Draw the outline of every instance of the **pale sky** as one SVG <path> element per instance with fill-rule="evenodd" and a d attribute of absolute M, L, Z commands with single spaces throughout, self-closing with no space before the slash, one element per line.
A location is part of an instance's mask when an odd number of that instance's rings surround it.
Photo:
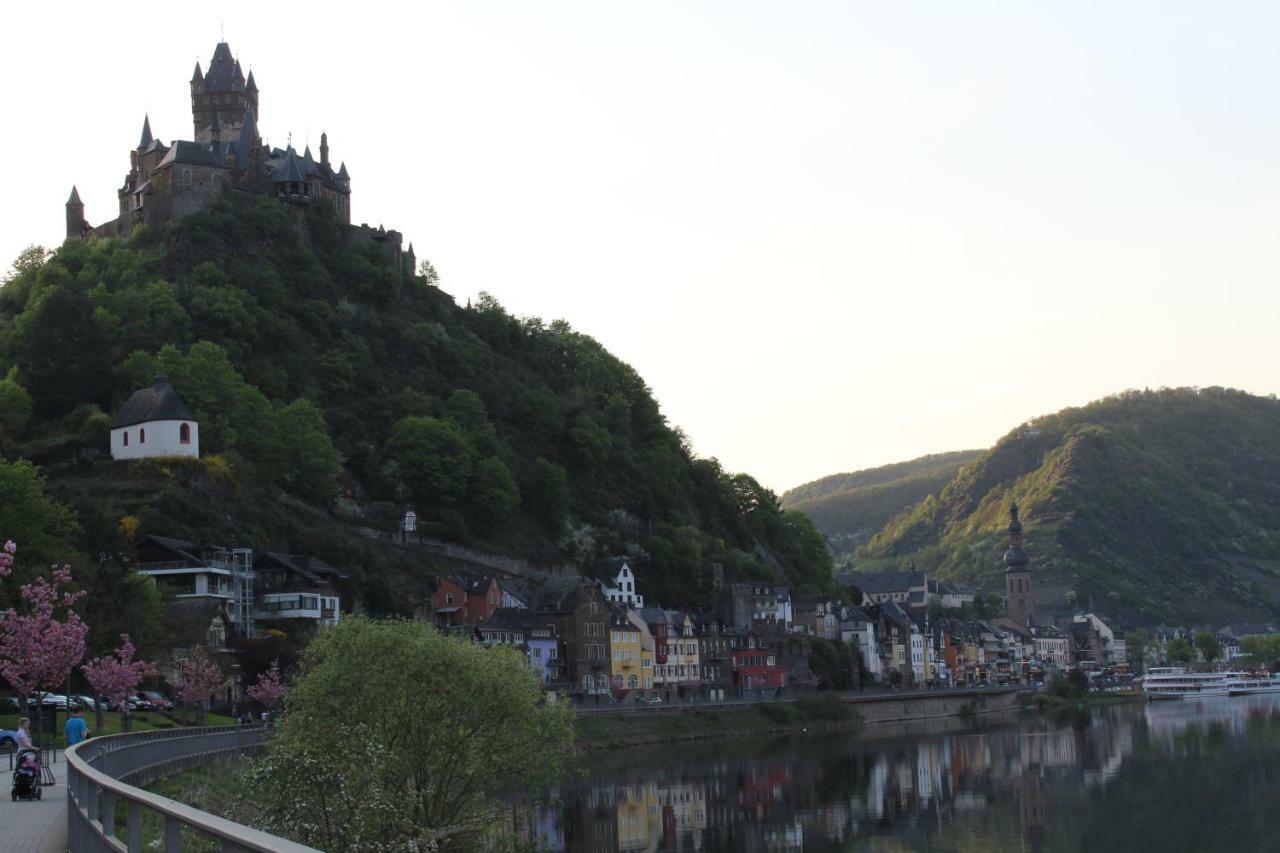
<path fill-rule="evenodd" d="M 0 211 L 0 259 L 5 267 L 24 245 L 61 243 L 66 195 L 77 184 L 91 224 L 109 220 L 146 112 L 159 139 L 192 138 L 188 81 L 197 58 L 205 68 L 221 32 L 261 88 L 260 130 L 271 145 L 318 143 L 322 129 L 351 173 L 353 220 L 401 230 L 460 302 L 489 290 L 514 314 L 566 319 L 635 367 L 697 450 L 780 491 L 820 476 L 947 450 L 986 446 L 1027 418 L 1133 387 L 1226 385 L 1266 395 L 1280 391 L 1280 49 L 1280 5 L 1269 3 L 684 3 L 424 2 L 393 12 L 385 4 L 5 4 L 0 10 L 0 59 L 8 118 L 0 142 L 7 194 Z"/>

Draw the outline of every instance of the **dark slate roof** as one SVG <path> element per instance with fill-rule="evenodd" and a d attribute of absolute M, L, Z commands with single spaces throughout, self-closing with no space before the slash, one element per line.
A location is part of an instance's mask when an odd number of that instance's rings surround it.
<path fill-rule="evenodd" d="M 565 612 L 573 609 L 578 596 L 582 590 L 589 582 L 580 577 L 574 576 L 554 577 L 547 580 L 534 596 L 533 609 L 538 611 Z"/>
<path fill-rule="evenodd" d="M 135 548 L 145 543 L 151 543 L 181 558 L 197 564 L 203 564 L 204 560 L 195 553 L 202 549 L 199 544 L 185 540 L 154 535 L 146 535 L 138 540 L 135 544 Z"/>
<path fill-rule="evenodd" d="M 503 592 L 516 598 L 528 605 L 531 601 L 531 595 L 526 585 L 515 579 L 500 579 L 498 582 L 500 588 Z"/>
<path fill-rule="evenodd" d="M 83 204 L 78 194 L 77 188 L 73 184 L 73 188 L 66 204 L 70 205 L 79 204 Z"/>
<path fill-rule="evenodd" d="M 337 177 L 343 181 L 349 181 L 350 177 L 346 165 L 345 167 L 345 162 L 341 162 Z"/>
<path fill-rule="evenodd" d="M 109 425 L 113 429 L 154 421 L 178 420 L 195 421 L 194 416 L 167 381 L 163 374 L 157 374 L 155 384 L 149 388 L 139 390 L 134 392 Z"/>
<path fill-rule="evenodd" d="M 307 145 L 302 159 L 302 167 L 305 174 L 310 175 L 319 174 L 320 170 L 310 151 L 309 145 Z"/>
<path fill-rule="evenodd" d="M 282 566 L 295 573 L 310 583 L 317 584 L 323 584 L 326 580 L 344 577 L 334 567 L 322 560 L 309 556 L 270 551 L 261 551 L 255 558 L 255 566 L 260 562 L 272 562 Z"/>
<path fill-rule="evenodd" d="M 252 110 L 245 110 L 240 137 L 235 145 L 235 151 L 238 168 L 243 170 L 249 167 L 252 151 L 257 139 L 256 120 Z"/>
<path fill-rule="evenodd" d="M 283 162 L 276 171 L 273 179 L 277 182 L 301 182 L 306 179 L 294 150 L 290 145 L 286 152 Z"/>
<path fill-rule="evenodd" d="M 912 587 L 922 586 L 925 582 L 925 573 L 918 571 L 908 571 L 904 572 L 852 572 L 839 575 L 835 578 L 840 585 L 848 587 L 856 587 L 866 594 L 876 594 L 896 592 L 906 592 Z"/>
<path fill-rule="evenodd" d="M 257 90 L 257 86 L 255 80 L 252 69 L 249 71 L 246 83 L 246 91 L 252 92 Z"/>
<path fill-rule="evenodd" d="M 140 141 L 137 147 L 140 149 L 144 149 L 151 144 L 153 138 L 149 122 L 149 115 L 144 115 L 144 124 L 142 129 Z"/>
<path fill-rule="evenodd" d="M 225 164 L 210 149 L 199 143 L 183 140 L 174 141 L 173 146 L 161 161 L 159 167 L 175 163 L 181 163 L 220 168 L 226 168 Z"/>
<path fill-rule="evenodd" d="M 153 139 L 143 151 L 142 153 L 149 153 L 153 151 L 159 151 L 163 152 L 169 150 L 160 139 Z"/>
<path fill-rule="evenodd" d="M 671 624 L 671 620 L 669 612 L 661 608 L 655 607 L 648 607 L 640 610 L 640 615 L 648 625 L 664 624 Z"/>
<path fill-rule="evenodd" d="M 237 66 L 228 44 L 224 42 L 219 42 L 216 47 L 207 72 L 204 77 L 204 91 L 208 93 L 222 93 L 231 91 L 233 82 L 237 76 Z"/>

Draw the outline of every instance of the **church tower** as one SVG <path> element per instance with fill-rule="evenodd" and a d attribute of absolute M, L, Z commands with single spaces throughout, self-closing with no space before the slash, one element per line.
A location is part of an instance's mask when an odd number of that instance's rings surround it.
<path fill-rule="evenodd" d="M 1028 556 L 1023 548 L 1022 525 L 1019 519 L 1019 508 L 1015 501 L 1010 505 L 1009 546 L 1003 557 L 1005 568 L 1006 617 L 1019 625 L 1030 625 L 1033 618 L 1034 608 L 1034 600 Z"/>

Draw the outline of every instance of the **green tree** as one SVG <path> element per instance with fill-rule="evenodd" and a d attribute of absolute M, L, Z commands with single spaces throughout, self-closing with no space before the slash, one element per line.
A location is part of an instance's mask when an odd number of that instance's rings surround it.
<path fill-rule="evenodd" d="M 1245 654 L 1253 665 L 1258 666 L 1273 667 L 1280 658 L 1280 634 L 1244 637 L 1240 642 L 1241 651 Z"/>
<path fill-rule="evenodd" d="M 1195 633 L 1194 644 L 1196 649 L 1205 662 L 1211 664 L 1223 656 L 1222 644 L 1215 633 L 1207 631 Z"/>
<path fill-rule="evenodd" d="M 1138 628 L 1129 632 L 1126 637 L 1126 654 L 1132 668 L 1141 673 L 1145 668 L 1145 662 L 1146 652 L 1151 643 L 1150 634 L 1142 628 Z"/>
<path fill-rule="evenodd" d="M 38 306 L 24 314 L 17 330 L 16 357 L 25 386 L 31 394 L 36 412 L 45 417 L 61 416 L 85 401 L 105 406 L 109 403 L 112 385 L 110 359 L 102 357 L 111 351 L 110 342 L 94 315 L 92 306 L 86 295 L 70 286 L 56 286 L 38 297 Z"/>
<path fill-rule="evenodd" d="M 469 516 L 479 529 L 486 530 L 509 516 L 520 505 L 521 493 L 515 478 L 502 460 L 496 457 L 487 457 L 476 464 L 468 492 Z"/>
<path fill-rule="evenodd" d="M 311 400 L 298 399 L 279 412 L 277 429 L 287 448 L 287 472 L 285 477 L 288 487 L 301 497 L 317 502 L 331 501 L 336 493 L 336 478 L 342 467 L 342 458 L 331 441 L 322 411 Z"/>
<path fill-rule="evenodd" d="M 573 754 L 573 710 L 565 703 L 545 702 L 537 678 L 518 651 L 503 647 L 488 648 L 446 635 L 421 622 L 353 617 L 318 635 L 305 652 L 301 675 L 285 697 L 287 724 L 279 728 L 252 773 L 255 797 L 265 812 L 267 827 L 326 850 L 424 849 L 437 834 L 482 828 L 496 819 L 500 793 L 510 790 L 540 790 L 560 778 Z"/>
<path fill-rule="evenodd" d="M 525 506 L 532 515 L 539 520 L 548 531 L 554 534 L 561 531 L 567 519 L 570 499 L 567 474 L 563 468 L 539 456 L 532 465 L 523 493 Z"/>
<path fill-rule="evenodd" d="M 401 420 L 394 425 L 386 445 L 387 454 L 398 466 L 403 480 L 417 498 L 433 502 L 446 498 L 460 497 L 464 494 L 476 462 L 476 451 L 459 425 L 451 421 L 425 416 L 413 416 Z"/>
<path fill-rule="evenodd" d="M 26 389 L 17 381 L 17 370 L 15 366 L 0 382 L 0 448 L 20 437 L 26 428 L 32 412 L 32 400 Z"/>
<path fill-rule="evenodd" d="M 1180 636 L 1172 639 L 1168 642 L 1165 653 L 1167 659 L 1172 662 L 1186 664 L 1193 660 L 1195 656 L 1195 649 L 1190 641 L 1185 637 Z"/>
<path fill-rule="evenodd" d="M 16 566 L 18 570 L 35 572 L 39 566 L 46 566 L 55 560 L 67 560 L 71 555 L 71 543 L 78 530 L 76 517 L 71 510 L 50 498 L 45 492 L 44 481 L 38 468 L 28 460 L 8 461 L 0 457 L 0 545 L 6 538 L 17 542 L 21 550 Z"/>

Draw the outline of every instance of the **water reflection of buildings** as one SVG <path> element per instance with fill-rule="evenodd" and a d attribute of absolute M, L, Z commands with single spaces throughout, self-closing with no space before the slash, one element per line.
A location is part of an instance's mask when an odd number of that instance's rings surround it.
<path fill-rule="evenodd" d="M 1053 813 L 1088 798 L 1087 789 L 1113 781 L 1135 750 L 1153 743 L 1168 754 L 1193 722 L 1206 722 L 1241 735 L 1253 713 L 1242 699 L 1218 709 L 1113 708 L 1058 723 L 1015 719 L 978 731 L 871 742 L 868 735 L 786 741 L 733 758 L 707 747 L 701 762 L 695 749 L 678 749 L 652 756 L 653 767 L 625 764 L 625 769 L 564 790 L 559 831 L 543 835 L 558 849 L 579 853 L 602 851 L 744 851 L 748 853 L 848 847 L 854 840 L 883 835 L 914 839 L 906 848 L 932 847 L 926 839 L 945 835 L 953 824 L 982 825 L 982 832 L 1001 833 L 999 849 L 1043 850 Z"/>

